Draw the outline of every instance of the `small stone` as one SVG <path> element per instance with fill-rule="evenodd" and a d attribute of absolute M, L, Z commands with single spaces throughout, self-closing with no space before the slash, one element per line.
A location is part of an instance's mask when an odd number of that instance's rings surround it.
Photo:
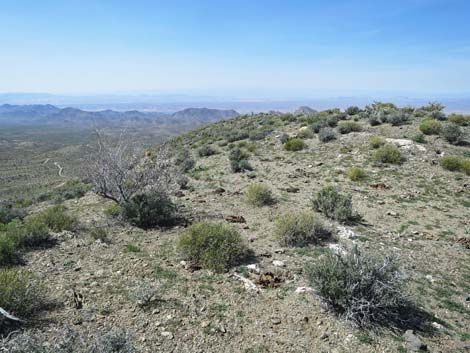
<path fill-rule="evenodd" d="M 272 324 L 277 325 L 279 325 L 281 322 L 280 318 L 272 318 L 271 320 Z"/>
<path fill-rule="evenodd" d="M 427 345 L 421 342 L 421 340 L 414 334 L 413 330 L 407 330 L 403 336 L 405 340 L 407 343 L 408 348 L 412 351 L 416 352 L 423 351 L 427 351 Z"/>
<path fill-rule="evenodd" d="M 258 265 L 256 264 L 250 264 L 246 266 L 249 271 L 258 274 L 260 273 L 260 269 Z"/>
<path fill-rule="evenodd" d="M 435 281 L 433 277 L 431 276 L 433 275 L 426 275 L 425 277 L 430 283 L 434 283 Z"/>
<path fill-rule="evenodd" d="M 172 333 L 168 331 L 163 331 L 162 333 L 161 331 L 161 336 L 165 337 L 169 339 L 173 339 L 174 337 Z"/>
<path fill-rule="evenodd" d="M 324 331 L 320 337 L 320 339 L 325 340 L 327 340 L 329 338 L 330 334 L 328 331 Z"/>
<path fill-rule="evenodd" d="M 436 322 L 432 322 L 431 325 L 435 328 L 439 330 L 440 330 L 444 327 L 442 325 Z"/>
<path fill-rule="evenodd" d="M 297 287 L 295 291 L 295 293 L 300 294 L 309 292 L 313 292 L 314 291 L 313 288 L 309 287 Z"/>
<path fill-rule="evenodd" d="M 275 260 L 271 263 L 275 266 L 278 267 L 284 267 L 286 266 L 284 262 L 279 260 Z"/>

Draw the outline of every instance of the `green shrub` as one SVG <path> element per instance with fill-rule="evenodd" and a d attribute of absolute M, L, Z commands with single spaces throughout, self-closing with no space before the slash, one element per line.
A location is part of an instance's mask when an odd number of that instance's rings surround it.
<path fill-rule="evenodd" d="M 409 122 L 411 118 L 409 114 L 399 113 L 401 112 L 395 112 L 397 113 L 390 114 L 387 118 L 387 122 L 391 124 L 393 126 L 400 126 L 409 123 Z"/>
<path fill-rule="evenodd" d="M 464 134 L 462 130 L 458 125 L 454 124 L 448 124 L 442 129 L 441 133 L 442 137 L 443 137 L 450 143 L 456 145 L 463 141 L 462 140 L 464 135 Z"/>
<path fill-rule="evenodd" d="M 257 183 L 253 183 L 255 184 L 250 184 L 247 188 L 245 192 L 245 198 L 247 203 L 254 206 L 261 207 L 261 206 L 273 204 L 275 201 L 271 192 L 269 188 L 263 184 Z"/>
<path fill-rule="evenodd" d="M 298 138 L 291 138 L 283 145 L 285 150 L 288 151 L 299 151 L 305 148 L 306 146 L 305 142 L 302 139 Z"/>
<path fill-rule="evenodd" d="M 6 204 L 0 204 L 0 224 L 5 224 L 11 222 L 11 221 L 16 219 L 21 220 L 25 217 L 26 214 L 24 210 L 20 208 L 17 208 L 10 204 L 4 203 Z"/>
<path fill-rule="evenodd" d="M 323 128 L 327 127 L 328 125 L 327 120 L 325 119 L 320 119 L 318 120 L 313 122 L 311 126 L 311 130 L 315 133 L 319 133 L 319 131 Z"/>
<path fill-rule="evenodd" d="M 470 115 L 455 114 L 451 114 L 448 118 L 449 122 L 462 126 L 465 126 L 470 124 Z"/>
<path fill-rule="evenodd" d="M 365 179 L 367 175 L 363 168 L 353 167 L 347 171 L 347 175 L 350 180 L 353 181 L 359 181 Z"/>
<path fill-rule="evenodd" d="M 182 149 L 178 150 L 175 157 L 175 164 L 179 167 L 182 172 L 187 172 L 194 168 L 196 164 L 196 163 L 191 153 L 188 149 Z"/>
<path fill-rule="evenodd" d="M 345 110 L 346 114 L 351 115 L 355 115 L 360 113 L 361 111 L 359 107 L 355 106 L 351 106 L 349 107 Z"/>
<path fill-rule="evenodd" d="M 23 226 L 22 224 L 23 232 L 20 242 L 20 246 L 25 247 L 34 247 L 41 246 L 51 241 L 51 237 L 49 231 L 49 229 L 45 222 L 42 220 L 40 216 L 30 216 L 25 219 Z"/>
<path fill-rule="evenodd" d="M 404 158 L 400 151 L 398 147 L 392 144 L 387 144 L 377 149 L 373 155 L 372 159 L 381 163 L 390 164 L 399 164 L 403 163 L 404 159 Z"/>
<path fill-rule="evenodd" d="M 313 137 L 314 135 L 313 131 L 309 128 L 301 128 L 297 134 L 297 137 L 301 139 L 309 139 Z"/>
<path fill-rule="evenodd" d="M 146 229 L 158 226 L 165 226 L 174 225 L 176 218 L 176 208 L 174 204 L 167 194 L 162 192 L 148 192 L 150 193 L 137 194 L 128 202 L 124 203 L 122 206 L 122 214 L 124 219 L 125 219 L 135 226 Z"/>
<path fill-rule="evenodd" d="M 231 168 L 232 172 L 236 173 L 253 170 L 252 169 L 252 168 L 248 161 L 248 154 L 240 149 L 239 148 L 235 148 L 230 151 L 229 158 Z"/>
<path fill-rule="evenodd" d="M 437 120 L 433 119 L 424 119 L 421 123 L 419 127 L 420 131 L 426 135 L 435 135 L 439 134 L 442 128 L 442 123 Z"/>
<path fill-rule="evenodd" d="M 91 190 L 91 186 L 82 182 L 81 180 L 77 179 L 72 179 L 67 181 L 64 185 L 58 188 L 57 191 L 63 199 L 67 200 L 72 199 L 83 197 L 86 193 Z"/>
<path fill-rule="evenodd" d="M 343 223 L 356 220 L 359 217 L 353 212 L 352 205 L 352 196 L 348 194 L 343 194 L 336 188 L 332 186 L 328 186 L 319 191 L 316 196 L 312 201 L 312 205 L 315 210 L 321 212 L 327 217 Z"/>
<path fill-rule="evenodd" d="M 462 167 L 462 159 L 461 157 L 453 156 L 446 156 L 442 158 L 441 157 L 440 163 L 443 168 L 450 171 L 460 171 Z"/>
<path fill-rule="evenodd" d="M 376 126 L 381 125 L 382 121 L 381 123 L 380 117 L 376 114 L 374 113 L 370 115 L 368 121 L 369 119 L 369 124 L 372 126 Z"/>
<path fill-rule="evenodd" d="M 422 133 L 418 133 L 412 137 L 412 140 L 417 143 L 426 143 L 425 135 Z"/>
<path fill-rule="evenodd" d="M 467 175 L 470 176 L 470 159 L 463 159 L 461 163 L 461 171 Z"/>
<path fill-rule="evenodd" d="M 249 138 L 249 134 L 246 132 L 232 132 L 234 133 L 229 133 L 228 137 L 227 135 L 227 140 L 229 143 L 238 141 L 243 140 Z"/>
<path fill-rule="evenodd" d="M 69 231 L 74 229 L 78 222 L 77 218 L 68 214 L 65 206 L 61 205 L 56 205 L 39 214 L 36 216 L 38 220 L 46 224 L 52 231 L 56 232 L 60 232 L 65 230 Z"/>
<path fill-rule="evenodd" d="M 372 148 L 377 149 L 385 144 L 385 140 L 380 136 L 374 135 L 369 138 L 369 143 Z"/>
<path fill-rule="evenodd" d="M 18 255 L 18 245 L 16 241 L 12 238 L 8 236 L 4 232 L 0 232 L 0 266 L 5 266 L 13 264 L 17 262 L 19 258 Z"/>
<path fill-rule="evenodd" d="M 104 210 L 105 215 L 109 216 L 107 217 L 115 218 L 119 217 L 122 213 L 122 207 L 118 204 L 116 203 L 111 205 Z"/>
<path fill-rule="evenodd" d="M 365 254 L 356 247 L 349 252 L 336 254 L 330 252 L 321 257 L 317 263 L 307 266 L 306 271 L 307 278 L 318 294 L 333 312 L 361 327 L 379 326 L 384 325 L 391 320 L 395 320 L 399 309 L 405 305 L 406 299 L 404 295 L 405 283 L 398 261 L 392 256 L 381 257 Z"/>
<path fill-rule="evenodd" d="M 217 152 L 215 149 L 210 146 L 206 145 L 202 147 L 198 150 L 198 155 L 201 157 L 211 156 L 216 154 Z"/>
<path fill-rule="evenodd" d="M 347 134 L 353 132 L 360 132 L 362 129 L 360 124 L 356 122 L 352 121 L 343 121 L 338 124 L 338 131 L 342 134 Z"/>
<path fill-rule="evenodd" d="M 328 128 L 323 128 L 319 130 L 318 136 L 320 141 L 325 143 L 336 139 L 336 135 L 332 129 Z"/>
<path fill-rule="evenodd" d="M 109 242 L 108 233 L 106 229 L 105 228 L 101 228 L 95 227 L 90 230 L 90 235 L 94 240 L 98 240 L 104 243 L 108 243 Z"/>
<path fill-rule="evenodd" d="M 193 264 L 218 272 L 223 272 L 231 267 L 239 264 L 250 254 L 239 233 L 233 228 L 225 224 L 217 223 L 202 222 L 191 226 L 180 238 L 178 242 L 178 249 L 182 256 Z"/>
<path fill-rule="evenodd" d="M 322 222 L 317 219 L 313 213 L 307 212 L 300 213 L 291 213 L 278 217 L 275 224 L 275 236 L 280 242 L 282 246 L 296 246 L 300 247 L 309 245 L 310 244 L 317 244 L 322 241 L 331 236 L 331 232 L 328 228 L 324 226 Z"/>
<path fill-rule="evenodd" d="M 28 272 L 19 270 L 12 268 L 4 268 L 0 270 L 0 307 L 2 308 L 11 314 L 23 320 L 32 316 L 40 307 L 43 302 L 43 288 L 39 281 L 35 276 Z M 0 327 L 2 320 L 3 316 L 0 316 Z"/>

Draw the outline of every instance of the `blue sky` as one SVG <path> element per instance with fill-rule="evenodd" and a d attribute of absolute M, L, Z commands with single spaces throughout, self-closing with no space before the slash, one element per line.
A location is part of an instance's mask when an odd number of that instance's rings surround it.
<path fill-rule="evenodd" d="M 380 92 L 411 95 L 442 94 L 454 95 L 470 93 L 470 2 L 462 0 L 328 1 L 299 0 L 177 1 L 150 1 L 0 0 L 0 92 L 45 92 L 67 94 L 133 92 L 204 94 L 224 96 L 289 98 L 337 95 L 362 95 Z"/>

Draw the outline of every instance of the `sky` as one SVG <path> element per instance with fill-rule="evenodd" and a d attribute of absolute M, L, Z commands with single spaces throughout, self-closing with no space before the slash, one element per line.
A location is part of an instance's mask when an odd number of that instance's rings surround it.
<path fill-rule="evenodd" d="M 120 1 L 90 0 L 0 0 L 0 92 L 45 92 L 59 94 L 94 94 L 133 93 L 183 94 L 245 97 L 300 98 L 337 95 L 364 95 L 376 93 L 423 96 L 428 94 L 459 95 L 470 93 L 470 0 L 396 0 L 392 1 L 276 0 L 191 0 L 152 1 L 148 0 Z"/>

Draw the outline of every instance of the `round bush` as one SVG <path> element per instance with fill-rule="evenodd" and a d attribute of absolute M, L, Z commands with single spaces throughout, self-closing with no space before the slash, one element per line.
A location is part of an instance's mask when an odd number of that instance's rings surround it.
<path fill-rule="evenodd" d="M 182 256 L 194 264 L 217 272 L 222 272 L 227 270 L 231 267 L 237 265 L 247 257 L 250 253 L 243 241 L 239 233 L 233 228 L 225 224 L 217 223 L 202 222 L 191 226 L 179 239 L 177 247 Z"/>
<path fill-rule="evenodd" d="M 4 268 L 0 270 L 0 306 L 9 313 L 21 319 L 25 319 L 31 316 L 40 306 L 43 301 L 43 289 L 38 279 L 29 272 L 19 270 L 12 268 Z M 3 316 L 0 316 L 0 328 L 1 326 Z"/>
<path fill-rule="evenodd" d="M 394 145 L 390 144 L 388 144 L 381 147 L 374 153 L 373 158 L 376 161 L 387 164 L 399 164 L 403 163 L 404 159 L 398 147 Z"/>
<path fill-rule="evenodd" d="M 141 228 L 146 229 L 158 226 L 169 226 L 174 224 L 176 217 L 176 208 L 174 204 L 167 194 L 162 192 L 153 192 L 151 193 L 147 193 L 135 195 L 130 201 L 123 204 L 122 209 L 122 213 L 124 218 L 134 225 Z"/>
<path fill-rule="evenodd" d="M 306 267 L 306 274 L 310 283 L 330 309 L 342 317 L 353 322 L 360 327 L 380 326 L 396 318 L 398 309 L 406 303 L 406 299 L 404 295 L 405 283 L 399 264 L 394 256 L 378 257 L 363 253 L 356 247 L 346 253 L 334 254 L 330 252 L 320 258 L 318 262 Z"/>
<path fill-rule="evenodd" d="M 335 134 L 333 129 L 327 128 L 323 128 L 319 130 L 318 136 L 320 141 L 325 143 L 336 139 L 336 134 Z"/>
<path fill-rule="evenodd" d="M 263 184 L 256 183 L 249 185 L 245 192 L 245 196 L 246 202 L 254 206 L 260 207 L 262 206 L 274 204 L 275 200 L 269 188 Z"/>
<path fill-rule="evenodd" d="M 450 143 L 455 145 L 459 144 L 462 140 L 463 136 L 464 135 L 462 130 L 458 125 L 454 124 L 447 124 L 442 130 L 441 135 Z"/>
<path fill-rule="evenodd" d="M 439 134 L 442 128 L 442 124 L 438 120 L 432 119 L 426 119 L 421 122 L 419 128 L 423 134 L 428 135 L 435 135 Z"/>
<path fill-rule="evenodd" d="M 371 136 L 369 139 L 370 146 L 375 149 L 376 149 L 384 145 L 385 144 L 385 140 L 380 136 L 373 135 L 375 136 Z"/>
<path fill-rule="evenodd" d="M 284 145 L 284 149 L 287 151 L 299 151 L 305 148 L 306 146 L 305 142 L 302 139 L 298 138 L 290 138 Z"/>
<path fill-rule="evenodd" d="M 202 147 L 198 150 L 198 155 L 201 157 L 211 156 L 216 154 L 218 152 L 210 146 L 206 145 Z"/>
<path fill-rule="evenodd" d="M 318 220 L 313 213 L 306 212 L 292 214 L 291 213 L 278 217 L 275 224 L 275 235 L 277 239 L 279 239 L 281 245 L 286 246 L 295 246 L 299 247 L 306 246 L 310 244 L 317 244 L 331 235 L 331 231 Z"/>
<path fill-rule="evenodd" d="M 12 238 L 3 233 L 0 232 L 0 266 L 4 266 L 12 264 L 18 262 L 18 256 L 17 252 L 19 247 L 16 241 Z"/>
<path fill-rule="evenodd" d="M 343 194 L 336 188 L 332 186 L 328 186 L 319 191 L 316 196 L 312 201 L 312 205 L 315 210 L 321 212 L 327 217 L 335 220 L 341 222 L 346 222 L 355 220 L 358 216 L 353 213 L 352 206 L 352 196 L 348 194 Z"/>
<path fill-rule="evenodd" d="M 443 168 L 450 171 L 460 171 L 462 167 L 462 160 L 460 157 L 454 156 L 446 156 L 442 158 L 441 157 L 440 163 Z"/>
<path fill-rule="evenodd" d="M 451 114 L 448 118 L 448 121 L 461 126 L 465 126 L 470 124 L 470 115 L 455 114 Z"/>
<path fill-rule="evenodd" d="M 342 134 L 347 134 L 353 132 L 360 132 L 362 129 L 360 124 L 356 122 L 350 121 L 343 121 L 338 124 L 338 131 Z"/>
<path fill-rule="evenodd" d="M 363 168 L 353 167 L 348 170 L 347 173 L 348 178 L 352 181 L 359 181 L 365 179 L 367 175 Z"/>
<path fill-rule="evenodd" d="M 64 230 L 73 230 L 78 223 L 76 217 L 69 215 L 65 206 L 61 205 L 57 205 L 48 209 L 42 213 L 37 215 L 36 218 L 40 221 L 45 223 L 51 230 L 56 232 L 60 232 Z"/>
<path fill-rule="evenodd" d="M 461 171 L 467 175 L 470 176 L 470 159 L 463 159 L 461 163 Z"/>

